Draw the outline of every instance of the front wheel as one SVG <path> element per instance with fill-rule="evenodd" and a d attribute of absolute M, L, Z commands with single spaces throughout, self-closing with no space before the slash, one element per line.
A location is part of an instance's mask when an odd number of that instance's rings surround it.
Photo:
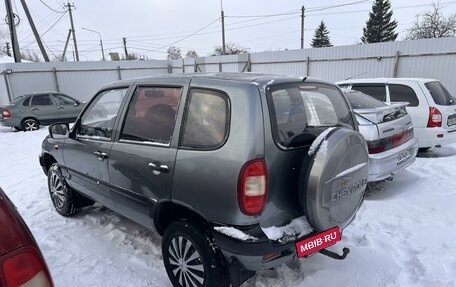
<path fill-rule="evenodd" d="M 225 258 L 210 234 L 203 228 L 189 221 L 183 220 L 179 220 L 169 225 L 164 234 L 162 244 L 162 251 L 164 264 L 168 275 L 174 287 L 210 287 L 214 286 L 221 287 L 228 287 L 230 284 L 228 268 Z"/>
<path fill-rule="evenodd" d="M 58 213 L 64 216 L 71 216 L 76 214 L 81 211 L 83 206 L 80 203 L 77 193 L 73 191 L 66 181 L 61 172 L 60 167 L 57 163 L 53 163 L 49 169 L 48 174 L 48 186 L 51 199 L 53 204 L 55 208 Z"/>

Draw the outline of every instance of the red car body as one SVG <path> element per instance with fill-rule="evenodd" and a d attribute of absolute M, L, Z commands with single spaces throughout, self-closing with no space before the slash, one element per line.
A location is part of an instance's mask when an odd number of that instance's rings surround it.
<path fill-rule="evenodd" d="M 22 286 L 33 287 L 50 287 L 54 286 L 44 259 L 30 231 L 13 204 L 0 187 L 0 287 L 18 287 Z"/>

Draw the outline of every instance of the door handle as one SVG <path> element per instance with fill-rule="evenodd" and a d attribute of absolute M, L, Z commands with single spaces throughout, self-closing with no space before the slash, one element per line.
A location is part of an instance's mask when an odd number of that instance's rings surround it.
<path fill-rule="evenodd" d="M 58 107 L 58 110 L 64 110 L 64 107 Z"/>
<path fill-rule="evenodd" d="M 107 159 L 108 157 L 108 155 L 106 153 L 98 151 L 95 151 L 94 153 L 100 161 L 104 159 Z"/>
<path fill-rule="evenodd" d="M 148 168 L 149 167 L 153 170 L 153 174 L 158 175 L 162 173 L 168 173 L 169 171 L 169 167 L 166 165 L 162 164 L 158 162 L 149 162 L 148 164 Z"/>
<path fill-rule="evenodd" d="M 32 112 L 39 111 L 39 109 L 38 108 L 34 108 L 33 110 L 32 108 Z"/>

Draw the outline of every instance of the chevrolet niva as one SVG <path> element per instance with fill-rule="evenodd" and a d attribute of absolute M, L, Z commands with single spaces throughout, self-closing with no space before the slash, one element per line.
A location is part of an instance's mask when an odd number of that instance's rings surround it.
<path fill-rule="evenodd" d="M 298 257 L 306 257 L 318 252 L 336 259 L 344 259 L 349 250 L 344 248 L 342 256 L 325 248 L 340 240 L 344 228 L 352 222 L 363 200 L 368 177 L 368 154 L 366 142 L 358 131 L 353 112 L 342 93 L 334 84 L 304 77 L 245 73 L 219 73 L 215 74 L 171 75 L 120 81 L 103 87 L 87 105 L 71 128 L 66 123 L 50 125 L 48 137 L 43 141 L 40 163 L 48 179 L 50 196 L 57 212 L 64 216 L 74 215 L 95 201 L 163 235 L 162 250 L 164 265 L 173 286 L 238 286 L 260 270 L 274 267 Z M 110 111 L 96 118 L 89 115 L 95 110 Z M 109 109 L 103 106 L 110 102 Z"/>

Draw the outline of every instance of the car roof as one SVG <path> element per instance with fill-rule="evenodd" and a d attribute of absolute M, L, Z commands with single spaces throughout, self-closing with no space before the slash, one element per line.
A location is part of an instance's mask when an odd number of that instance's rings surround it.
<path fill-rule="evenodd" d="M 65 93 L 54 91 L 39 91 L 41 92 L 36 92 L 24 94 L 24 97 L 32 96 L 36 95 L 47 94 L 61 94 L 66 95 Z"/>
<path fill-rule="evenodd" d="M 166 81 L 168 79 L 188 79 L 190 80 L 198 78 L 203 79 L 215 79 L 238 82 L 251 83 L 261 86 L 280 83 L 299 82 L 305 81 L 308 82 L 329 84 L 333 85 L 335 84 L 310 77 L 287 75 L 256 73 L 232 73 L 222 72 L 220 73 L 206 73 L 184 74 L 166 74 L 150 76 L 126 80 L 123 80 L 110 83 L 104 86 L 103 89 L 120 86 L 128 86 L 139 80 L 143 82 L 149 80 L 162 80 Z"/>
<path fill-rule="evenodd" d="M 340 81 L 337 81 L 336 84 L 359 83 L 377 83 L 398 82 L 426 82 L 437 81 L 436 79 L 426 78 L 364 78 L 362 79 L 352 79 Z"/>

